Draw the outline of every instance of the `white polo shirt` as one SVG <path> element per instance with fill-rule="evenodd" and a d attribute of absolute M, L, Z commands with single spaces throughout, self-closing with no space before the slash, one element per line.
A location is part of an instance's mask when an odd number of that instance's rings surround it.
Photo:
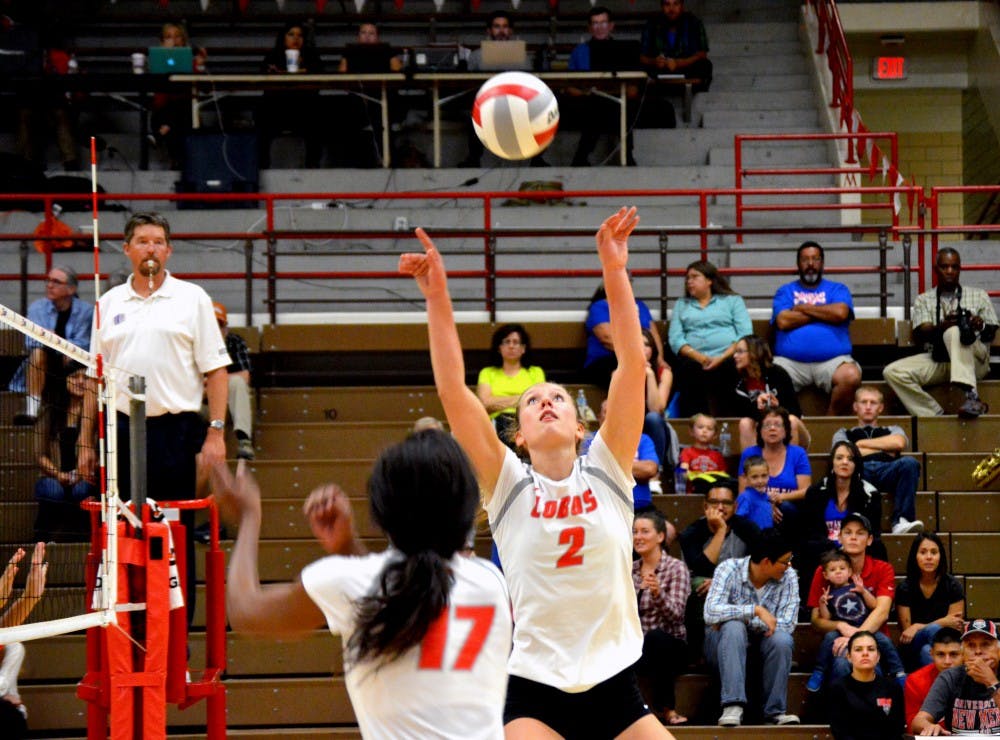
<path fill-rule="evenodd" d="M 420 646 L 412 648 L 392 662 L 375 668 L 370 663 L 352 664 L 345 658 L 346 685 L 364 739 L 423 740 L 430 738 L 454 740 L 503 740 L 503 712 L 507 682 L 506 664 L 511 644 L 511 615 L 509 598 L 502 575 L 490 562 L 478 558 L 455 555 L 450 562 L 454 578 L 449 597 L 447 619 L 435 622 Z M 346 646 L 356 628 L 355 600 L 372 591 L 385 564 L 400 553 L 391 549 L 361 557 L 329 556 L 304 567 L 301 576 L 304 589 L 326 616 L 330 632 L 341 635 Z"/>
<path fill-rule="evenodd" d="M 508 449 L 494 492 L 486 509 L 513 602 L 515 624 L 513 649 L 508 672 L 570 693 L 583 692 L 634 664 L 641 656 L 643 640 L 632 576 L 633 479 L 630 472 L 623 471 L 598 432 L 586 454 L 577 459 L 568 478 L 557 481 L 542 476 Z"/>
<path fill-rule="evenodd" d="M 144 375 L 146 382 L 146 413 L 149 418 L 166 414 L 200 410 L 204 393 L 203 374 L 228 366 L 231 362 L 208 295 L 202 288 L 192 283 L 174 278 L 169 273 L 158 291 L 145 299 L 131 288 L 132 275 L 124 284 L 112 289 L 101 297 L 92 332 L 91 353 L 103 353 L 105 372 L 113 376 L 118 386 L 116 409 L 128 415 L 128 380 L 131 375 Z M 100 315 L 100 330 L 96 325 Z"/>

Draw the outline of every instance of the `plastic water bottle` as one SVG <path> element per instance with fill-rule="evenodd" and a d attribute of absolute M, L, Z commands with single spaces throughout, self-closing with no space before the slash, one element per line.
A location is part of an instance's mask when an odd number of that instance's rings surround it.
<path fill-rule="evenodd" d="M 724 457 L 728 457 L 731 453 L 731 435 L 729 431 L 728 423 L 723 423 L 719 437 L 720 447 L 720 452 Z"/>
<path fill-rule="evenodd" d="M 689 472 L 680 466 L 676 466 L 674 473 L 674 492 L 677 494 L 685 494 L 687 486 L 687 473 Z"/>
<path fill-rule="evenodd" d="M 577 393 L 576 402 L 578 414 L 578 418 L 587 425 L 597 421 L 596 416 L 588 403 L 584 390 L 580 388 Z"/>

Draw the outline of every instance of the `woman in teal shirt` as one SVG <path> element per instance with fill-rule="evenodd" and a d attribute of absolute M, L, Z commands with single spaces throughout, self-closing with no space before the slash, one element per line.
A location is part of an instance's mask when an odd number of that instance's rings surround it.
<path fill-rule="evenodd" d="M 513 449 L 513 443 L 506 432 L 515 418 L 516 405 L 522 393 L 531 386 L 545 381 L 545 374 L 541 367 L 532 364 L 530 336 L 521 324 L 505 324 L 498 328 L 492 336 L 490 348 L 491 365 L 480 370 L 477 385 L 477 394 L 492 419 L 500 439 Z"/>
<path fill-rule="evenodd" d="M 700 413 L 710 413 L 716 416 L 733 416 L 727 402 L 738 379 L 732 357 L 736 343 L 742 336 L 753 333 L 752 324 L 743 299 L 731 289 L 727 280 L 711 262 L 697 260 L 687 267 L 685 282 L 685 296 L 675 303 L 669 327 L 668 341 L 677 359 L 672 365 L 679 394 L 680 416 L 687 417 Z"/>

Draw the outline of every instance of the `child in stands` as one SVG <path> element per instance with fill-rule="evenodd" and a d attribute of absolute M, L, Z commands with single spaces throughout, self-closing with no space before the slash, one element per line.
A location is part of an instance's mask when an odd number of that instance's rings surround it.
<path fill-rule="evenodd" d="M 837 549 L 824 554 L 821 559 L 821 567 L 826 585 L 819 601 L 819 613 L 822 619 L 845 622 L 855 627 L 860 626 L 871 611 L 876 608 L 876 597 L 864 585 L 859 574 L 855 573 L 849 556 Z M 820 647 L 815 668 L 807 683 L 807 690 L 817 693 L 822 687 L 830 671 L 833 659 L 833 642 L 841 634 L 835 630 L 826 634 Z M 894 677 L 902 684 L 906 677 L 900 657 L 889 637 L 877 631 L 875 637 L 880 655 L 880 665 L 884 673 L 890 677 Z"/>
<path fill-rule="evenodd" d="M 769 475 L 768 463 L 760 456 L 751 456 L 744 461 L 743 475 L 747 481 L 747 485 L 738 497 L 736 513 L 752 521 L 763 530 L 774 526 L 771 502 L 766 492 Z"/>
<path fill-rule="evenodd" d="M 691 419 L 690 427 L 693 441 L 691 445 L 683 449 L 680 456 L 680 467 L 692 473 L 726 471 L 726 463 L 724 458 L 718 450 L 710 445 L 716 434 L 716 421 L 714 417 L 703 413 L 697 413 Z"/>

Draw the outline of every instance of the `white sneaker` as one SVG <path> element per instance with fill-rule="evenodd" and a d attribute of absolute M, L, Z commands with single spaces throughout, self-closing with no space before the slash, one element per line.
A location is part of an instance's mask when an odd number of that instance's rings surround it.
<path fill-rule="evenodd" d="M 780 726 L 787 725 L 796 725 L 800 724 L 800 718 L 794 714 L 781 713 L 773 716 L 768 719 L 768 723 Z"/>
<path fill-rule="evenodd" d="M 718 726 L 731 727 L 741 726 L 743 714 L 743 707 L 736 705 L 731 705 L 724 708 L 721 716 L 718 721 Z"/>
<path fill-rule="evenodd" d="M 920 520 L 910 521 L 901 516 L 897 523 L 892 528 L 892 534 L 898 534 L 917 533 L 924 531 L 924 523 Z"/>

